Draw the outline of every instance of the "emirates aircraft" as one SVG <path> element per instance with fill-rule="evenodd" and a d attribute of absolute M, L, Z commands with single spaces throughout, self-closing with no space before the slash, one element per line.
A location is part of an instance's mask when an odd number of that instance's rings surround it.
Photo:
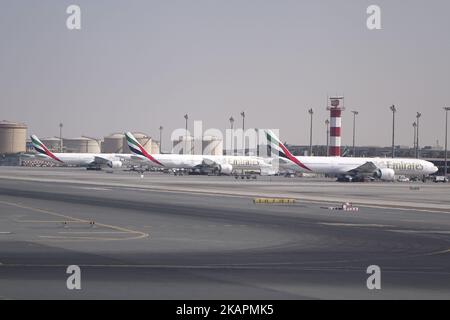
<path fill-rule="evenodd" d="M 354 181 L 363 181 L 367 176 L 386 181 L 393 181 L 396 175 L 413 176 L 427 176 L 438 171 L 438 169 L 433 163 L 419 159 L 397 158 L 369 158 L 347 157 L 317 157 L 293 156 L 278 138 L 270 131 L 265 131 L 268 142 L 271 147 L 272 153 L 279 158 L 279 168 L 305 173 L 317 173 L 337 176 L 339 180 Z"/>
<path fill-rule="evenodd" d="M 134 155 L 130 154 L 101 153 L 96 154 L 82 153 L 52 153 L 39 139 L 35 134 L 30 137 L 35 150 L 39 153 L 36 156 L 40 158 L 53 161 L 59 163 L 69 165 L 85 167 L 89 169 L 98 169 L 102 167 L 117 168 L 122 168 L 124 160 L 133 160 Z"/>
<path fill-rule="evenodd" d="M 252 156 L 232 156 L 198 155 L 163 154 L 149 154 L 130 132 L 126 132 L 125 134 L 128 145 L 131 151 L 139 158 L 147 160 L 151 166 L 155 167 L 172 169 L 181 168 L 187 169 L 208 168 L 219 174 L 228 175 L 238 174 L 239 171 L 259 171 L 261 175 L 270 175 L 275 174 L 272 167 L 272 159 Z"/>

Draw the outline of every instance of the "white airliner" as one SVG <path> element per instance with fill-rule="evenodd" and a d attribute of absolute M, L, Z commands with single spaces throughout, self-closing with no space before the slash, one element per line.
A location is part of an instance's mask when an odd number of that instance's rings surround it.
<path fill-rule="evenodd" d="M 37 136 L 33 135 L 31 137 L 32 144 L 37 152 L 38 152 L 37 157 L 63 164 L 92 168 L 108 167 L 111 168 L 121 168 L 124 160 L 132 160 L 135 155 L 129 154 L 99 153 L 98 154 L 80 153 L 53 153 L 41 142 Z"/>
<path fill-rule="evenodd" d="M 128 145 L 131 151 L 137 156 L 147 160 L 151 166 L 155 167 L 172 169 L 177 168 L 194 169 L 199 168 L 209 168 L 218 173 L 224 175 L 229 175 L 236 174 L 240 171 L 259 171 L 261 175 L 270 175 L 275 173 L 272 169 L 271 159 L 251 156 L 226 156 L 204 155 L 190 155 L 168 154 L 156 154 L 150 155 L 130 132 L 126 132 L 125 134 Z"/>
<path fill-rule="evenodd" d="M 386 181 L 393 181 L 396 175 L 413 176 L 426 176 L 437 172 L 438 168 L 432 163 L 424 160 L 403 158 L 379 158 L 335 157 L 311 157 L 293 156 L 289 151 L 271 131 L 267 129 L 266 136 L 269 144 L 274 155 L 279 157 L 280 162 L 279 167 L 285 169 L 305 173 L 316 173 L 334 175 L 341 179 L 351 181 L 360 181 L 366 177 L 371 177 Z"/>

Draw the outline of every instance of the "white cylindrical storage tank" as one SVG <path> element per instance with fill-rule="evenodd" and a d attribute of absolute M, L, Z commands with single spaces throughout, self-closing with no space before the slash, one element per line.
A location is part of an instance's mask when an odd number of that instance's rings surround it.
<path fill-rule="evenodd" d="M 152 138 L 143 133 L 135 133 L 134 136 L 137 140 L 143 147 L 148 153 L 151 153 L 152 143 Z"/>
<path fill-rule="evenodd" d="M 6 121 L 0 121 L 0 154 L 12 154 L 24 152 L 26 151 L 26 146 L 27 126 L 24 124 Z"/>
<path fill-rule="evenodd" d="M 203 154 L 206 155 L 223 155 L 223 140 L 213 136 L 205 136 L 203 137 L 202 146 Z"/>
<path fill-rule="evenodd" d="M 40 139 L 42 142 L 50 151 L 55 152 L 60 152 L 61 143 L 60 145 L 60 139 L 56 137 L 51 137 L 49 138 L 44 138 Z"/>
<path fill-rule="evenodd" d="M 154 154 L 159 154 L 160 152 L 160 142 L 155 140 L 152 140 L 151 149 L 151 153 Z"/>
<path fill-rule="evenodd" d="M 77 138 L 64 138 L 63 140 L 63 144 L 65 152 L 70 153 L 100 153 L 100 141 L 92 138 L 84 137 L 81 137 Z"/>
<path fill-rule="evenodd" d="M 175 154 L 190 154 L 190 155 L 194 154 L 194 138 L 191 136 L 180 136 L 179 138 L 172 141 L 173 145 L 172 153 Z"/>
<path fill-rule="evenodd" d="M 117 133 L 109 135 L 108 137 L 104 137 L 104 140 L 102 144 L 102 152 L 105 153 L 124 153 L 128 152 L 128 148 L 124 148 L 124 137 L 125 137 L 123 133 Z"/>

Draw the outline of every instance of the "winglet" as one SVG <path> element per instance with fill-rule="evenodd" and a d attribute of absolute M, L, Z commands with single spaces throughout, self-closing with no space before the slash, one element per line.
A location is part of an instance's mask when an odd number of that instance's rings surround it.
<path fill-rule="evenodd" d="M 165 166 L 163 164 L 158 161 L 146 151 L 133 135 L 131 132 L 125 132 L 125 136 L 127 141 L 127 143 L 132 153 L 142 156 L 155 163 L 161 166 Z"/>
<path fill-rule="evenodd" d="M 287 159 L 294 163 L 300 167 L 308 171 L 312 171 L 311 170 L 296 158 L 285 146 L 277 137 L 271 130 L 267 130 L 265 131 L 267 140 L 271 148 L 273 155 L 275 149 L 278 153 L 277 156 Z"/>
<path fill-rule="evenodd" d="M 31 135 L 30 137 L 33 145 L 36 151 L 51 158 L 52 159 L 61 163 L 63 163 L 63 161 L 62 161 L 51 152 L 48 149 L 39 139 L 36 135 Z"/>

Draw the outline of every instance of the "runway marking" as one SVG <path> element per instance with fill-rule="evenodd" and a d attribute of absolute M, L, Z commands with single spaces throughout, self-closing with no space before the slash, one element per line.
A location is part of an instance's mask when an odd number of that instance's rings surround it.
<path fill-rule="evenodd" d="M 236 269 L 253 270 L 257 269 L 260 270 L 272 269 L 278 267 L 286 268 L 286 264 L 277 265 L 277 264 L 228 264 L 193 265 L 188 265 L 146 264 L 139 264 L 135 265 L 131 264 L 116 265 L 110 264 L 79 264 L 78 266 L 82 268 L 109 268 L 118 269 L 125 268 L 148 269 L 191 269 L 210 270 L 229 269 L 238 270 Z M 299 269 L 297 264 L 294 263 L 289 266 L 297 268 L 294 270 L 312 271 L 348 272 L 358 272 L 365 271 L 365 268 L 361 268 L 348 266 L 336 267 L 315 267 L 301 266 Z M 430 273 L 444 275 L 449 275 L 450 272 L 435 268 L 420 268 L 416 270 L 405 270 L 402 268 L 383 268 L 383 272 L 390 273 L 413 274 L 428 274 Z M 7 264 L 2 267 L 16 267 L 39 268 L 66 268 L 67 264 Z"/>
<path fill-rule="evenodd" d="M 388 231 L 402 233 L 408 233 L 425 234 L 450 234 L 450 231 L 434 230 L 406 230 L 396 229 L 392 229 L 390 230 L 386 230 Z"/>
<path fill-rule="evenodd" d="M 206 239 L 194 239 L 190 238 L 174 237 L 158 237 L 158 240 L 169 241 L 179 241 L 184 243 L 191 242 L 199 242 L 216 243 L 220 244 L 227 243 L 240 243 L 239 241 L 227 240 Z"/>
<path fill-rule="evenodd" d="M 0 200 L 0 203 L 12 206 L 18 207 L 24 209 L 33 211 L 38 212 L 44 213 L 55 216 L 61 217 L 72 220 L 80 222 L 87 222 L 87 220 L 85 220 L 68 216 L 54 212 L 42 209 L 26 206 L 22 205 L 18 203 L 9 202 Z"/>
<path fill-rule="evenodd" d="M 76 237 L 58 236 L 39 236 L 39 238 L 48 239 L 54 239 L 60 241 L 84 241 L 88 240 L 103 241 L 110 241 L 127 240 L 131 240 L 128 238 L 121 239 L 119 238 L 115 238 L 95 237 L 84 237 L 86 236 L 80 237 Z"/>
<path fill-rule="evenodd" d="M 394 227 L 391 225 L 373 224 L 361 224 L 343 223 L 317 223 L 321 225 L 335 226 L 354 227 L 374 227 L 379 228 L 390 227 Z"/>
<path fill-rule="evenodd" d="M 61 231 L 57 233 L 64 234 L 127 234 L 130 232 L 118 231 Z"/>
<path fill-rule="evenodd" d="M 432 209 L 413 207 L 406 207 L 383 205 L 369 204 L 361 203 L 356 201 L 352 201 L 352 204 L 361 207 L 367 208 L 384 209 L 388 209 L 404 211 L 414 211 L 418 212 L 437 213 L 441 213 L 450 214 L 450 211 L 445 211 L 446 209 L 439 210 L 437 209 Z M 313 200 L 301 198 L 296 198 L 299 203 L 316 204 L 322 204 L 326 203 L 333 204 L 339 203 L 339 199 L 333 200 Z"/>
<path fill-rule="evenodd" d="M 441 213 L 450 214 L 450 211 L 443 211 L 446 209 L 441 210 L 429 209 L 423 209 L 412 207 L 403 207 L 391 206 L 375 205 L 365 204 L 361 204 L 354 202 L 354 204 L 356 204 L 360 206 L 361 207 L 371 208 L 380 209 L 388 209 L 404 211 L 414 211 L 418 212 L 435 213 Z"/>
<path fill-rule="evenodd" d="M 85 190 L 102 191 L 110 191 L 113 189 L 108 188 L 92 187 L 72 187 L 72 188 Z"/>
<path fill-rule="evenodd" d="M 450 253 L 450 249 L 446 249 L 446 250 L 439 251 L 437 252 L 433 252 L 425 255 L 428 255 L 426 256 L 440 255 Z"/>
<path fill-rule="evenodd" d="M 5 231 L 1 231 L 0 234 L 10 234 L 13 232 Z"/>
<path fill-rule="evenodd" d="M 127 240 L 136 240 L 145 238 L 150 237 L 148 233 L 137 231 L 107 224 L 100 223 L 96 223 L 96 226 L 98 226 L 120 231 L 125 233 L 136 234 L 136 236 L 125 238 L 94 238 L 96 239 L 86 237 L 85 240 L 110 241 L 118 240 L 122 241 Z M 9 202 L 0 200 L 0 203 L 32 211 L 37 212 L 48 214 L 54 216 L 71 220 L 70 222 L 76 222 L 90 224 L 91 221 L 86 220 L 61 214 L 56 212 L 27 206 L 17 203 Z M 51 237 L 43 236 L 39 236 L 42 238 L 46 238 L 51 239 Z M 60 239 L 62 237 L 56 237 Z M 75 239 L 78 240 L 83 240 L 81 239 Z"/>
<path fill-rule="evenodd" d="M 16 222 L 21 223 L 57 223 L 61 224 L 66 223 L 74 224 L 76 223 L 80 223 L 84 224 L 86 222 L 82 221 L 83 222 L 79 221 L 72 220 L 74 221 L 60 220 L 22 220 L 12 219 Z"/>

